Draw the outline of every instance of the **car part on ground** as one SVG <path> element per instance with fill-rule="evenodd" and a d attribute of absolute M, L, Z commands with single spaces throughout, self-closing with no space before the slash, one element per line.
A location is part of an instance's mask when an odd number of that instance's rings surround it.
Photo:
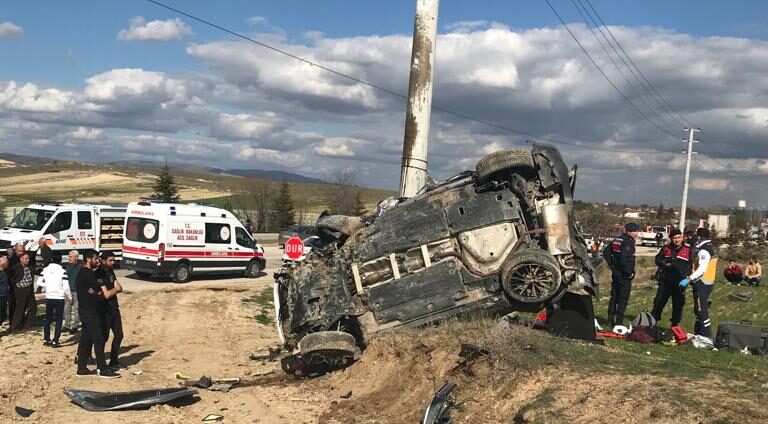
<path fill-rule="evenodd" d="M 450 415 L 450 411 L 455 404 L 455 400 L 450 394 L 457 384 L 450 382 L 446 382 L 435 394 L 432 400 L 425 411 L 421 424 L 451 424 L 453 421 Z"/>
<path fill-rule="evenodd" d="M 297 357 L 284 359 L 284 371 L 304 373 L 316 355 L 305 355 L 301 348 L 305 339 L 319 332 L 345 332 L 359 349 L 364 349 L 368 335 L 401 327 L 413 327 L 479 312 L 505 314 L 515 310 L 533 312 L 557 306 L 567 292 L 589 297 L 597 294 L 597 282 L 587 249 L 573 216 L 573 189 L 577 168 L 567 169 L 556 148 L 536 143 L 531 151 L 517 149 L 493 153 L 479 161 L 475 172 L 465 172 L 440 184 L 431 186 L 418 196 L 408 199 L 389 198 L 383 201 L 372 215 L 361 217 L 322 216 L 318 221 L 318 236 L 324 241 L 321 247 L 313 249 L 298 266 L 281 268 L 275 275 L 275 302 L 278 331 L 287 351 L 293 351 Z M 344 359 L 335 364 L 347 364 Z"/>
<path fill-rule="evenodd" d="M 146 409 L 153 405 L 165 404 L 189 398 L 198 393 L 197 390 L 185 387 L 179 387 L 177 388 L 167 388 L 144 390 L 125 392 L 100 392 L 72 389 L 64 389 L 64 393 L 76 404 L 89 411 L 112 411 L 130 409 Z"/>
<path fill-rule="evenodd" d="M 361 352 L 354 337 L 349 333 L 341 331 L 322 331 L 309 334 L 300 341 L 297 349 L 299 353 L 281 359 L 281 367 L 285 373 L 302 377 L 309 377 L 323 374 L 336 369 L 346 367 L 359 358 Z"/>

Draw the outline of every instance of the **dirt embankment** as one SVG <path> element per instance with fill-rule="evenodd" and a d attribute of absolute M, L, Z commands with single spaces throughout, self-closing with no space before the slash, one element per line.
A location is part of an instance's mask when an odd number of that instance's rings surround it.
<path fill-rule="evenodd" d="M 458 383 L 454 393 L 458 405 L 452 411 L 456 423 L 625 423 L 768 422 L 768 412 L 760 403 L 764 396 L 748 396 L 733 393 L 727 381 L 649 376 L 629 376 L 616 371 L 600 371 L 598 367 L 579 368 L 564 362 L 545 337 L 531 337 L 530 331 L 491 334 L 486 327 L 449 323 L 441 327 L 375 337 L 359 362 L 344 371 L 309 380 L 299 380 L 282 374 L 277 362 L 251 361 L 248 355 L 279 343 L 272 323 L 260 324 L 254 317 L 264 312 L 268 283 L 234 283 L 223 281 L 221 287 L 187 287 L 121 294 L 120 301 L 126 333 L 121 361 L 129 367 L 118 380 L 74 377 L 75 337 L 66 336 L 60 349 L 43 348 L 39 330 L 0 339 L 0 422 L 198 423 L 207 414 L 221 414 L 227 423 L 418 423 L 435 390 L 448 380 Z M 156 406 L 143 411 L 89 413 L 71 403 L 61 390 L 66 387 L 100 391 L 124 391 L 177 386 L 176 370 L 192 376 L 241 377 L 244 383 L 227 393 L 201 391 L 196 401 L 180 406 Z M 492 354 L 462 365 L 459 354 L 461 342 L 485 343 Z M 25 420 L 14 412 L 15 405 L 37 411 Z"/>

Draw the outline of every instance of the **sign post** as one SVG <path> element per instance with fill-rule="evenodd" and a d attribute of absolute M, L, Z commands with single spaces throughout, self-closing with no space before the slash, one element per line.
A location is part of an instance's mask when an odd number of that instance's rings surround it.
<path fill-rule="evenodd" d="M 294 236 L 287 240 L 284 247 L 284 251 L 287 257 L 291 260 L 295 261 L 299 259 L 303 255 L 305 246 L 302 240 L 298 236 Z"/>

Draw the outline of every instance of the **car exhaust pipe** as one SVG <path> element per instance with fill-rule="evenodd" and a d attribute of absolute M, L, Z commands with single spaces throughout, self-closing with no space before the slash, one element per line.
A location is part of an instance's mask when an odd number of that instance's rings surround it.
<path fill-rule="evenodd" d="M 570 241 L 569 219 L 567 211 L 566 205 L 562 204 L 555 204 L 541 207 L 544 226 L 546 230 L 547 246 L 549 251 L 553 256 L 572 253 Z"/>

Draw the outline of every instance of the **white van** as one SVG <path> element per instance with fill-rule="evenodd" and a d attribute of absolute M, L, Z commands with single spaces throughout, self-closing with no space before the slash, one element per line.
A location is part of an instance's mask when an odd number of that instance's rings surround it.
<path fill-rule="evenodd" d="M 146 201 L 141 201 L 128 204 L 123 242 L 123 267 L 134 270 L 140 277 L 146 278 L 152 275 L 171 276 L 174 281 L 180 283 L 188 282 L 193 274 L 212 273 L 241 273 L 248 277 L 256 277 L 265 267 L 264 249 L 253 240 L 240 221 L 230 212 L 216 207 L 194 204 L 157 203 Z"/>
<path fill-rule="evenodd" d="M 49 202 L 32 203 L 20 211 L 7 226 L 0 230 L 0 251 L 4 251 L 6 247 L 11 247 L 20 242 L 30 251 L 38 251 L 38 239 L 44 236 L 54 255 L 53 260 L 58 263 L 71 250 L 85 251 L 92 250 L 113 252 L 117 260 L 121 259 L 123 228 L 126 210 L 125 205 L 107 205 Z"/>

